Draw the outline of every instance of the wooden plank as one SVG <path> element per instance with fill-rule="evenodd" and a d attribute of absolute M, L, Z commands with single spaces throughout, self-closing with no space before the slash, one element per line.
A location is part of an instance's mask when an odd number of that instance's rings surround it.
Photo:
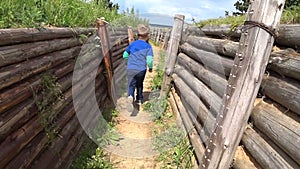
<path fill-rule="evenodd" d="M 128 39 L 129 43 L 133 42 L 134 41 L 134 37 L 132 27 L 129 27 L 128 30 Z"/>
<path fill-rule="evenodd" d="M 257 105 L 254 109 L 251 117 L 252 117 L 254 125 L 265 134 L 283 150 L 293 159 L 300 165 L 300 145 L 298 141 L 295 141 L 300 139 L 300 124 L 291 118 L 287 116 L 281 112 L 277 109 L 270 105 L 261 103 Z"/>
<path fill-rule="evenodd" d="M 49 53 L 50 53 L 81 45 L 79 39 L 75 38 L 69 38 L 67 39 L 57 39 L 46 41 L 33 42 L 33 43 L 20 44 L 9 46 L 0 47 L 0 67 L 1 67 L 12 64 L 31 59 L 32 58 L 43 55 Z"/>
<path fill-rule="evenodd" d="M 61 38 L 67 38 L 81 35 L 82 34 L 87 35 L 91 34 L 97 30 L 94 28 L 45 28 L 41 29 L 31 28 L 20 28 L 18 29 L 0 29 L 0 46 L 17 44 L 21 43 L 30 42 L 49 40 Z"/>
<path fill-rule="evenodd" d="M 234 62 L 234 66 L 231 71 L 226 92 L 223 98 L 223 110 L 221 110 L 217 119 L 217 124 L 213 133 L 210 138 L 212 140 L 206 148 L 205 155 L 201 162 L 200 167 L 210 169 L 221 168 L 219 169 L 229 168 L 235 152 L 241 139 L 254 104 L 255 99 L 259 89 L 274 42 L 274 37 L 266 29 L 262 29 L 262 26 L 252 26 L 243 31 L 238 51 Z M 246 20 L 261 24 L 267 25 L 272 31 L 277 29 L 284 6 L 285 0 L 272 0 L 268 1 L 250 1 L 249 11 Z"/>
<path fill-rule="evenodd" d="M 193 73 L 194 77 L 195 76 L 208 86 L 213 91 L 217 94 L 222 97 L 224 94 L 226 89 L 227 81 L 225 78 L 219 75 L 214 72 L 210 71 L 207 69 L 201 64 L 200 64 L 186 55 L 182 53 L 181 52 L 178 56 L 178 63 L 184 67 L 185 67 L 186 70 L 188 70 Z"/>
<path fill-rule="evenodd" d="M 182 15 L 178 15 L 177 13 L 174 18 L 174 22 L 170 38 L 170 44 L 168 47 L 166 55 L 167 58 L 166 59 L 164 70 L 163 83 L 162 81 L 160 96 L 162 98 L 166 97 L 167 94 L 170 88 L 170 80 L 171 82 L 170 76 L 172 75 L 175 65 L 177 59 L 177 55 L 178 51 L 179 43 L 181 40 L 182 33 L 183 29 L 184 19 L 185 17 Z"/>
<path fill-rule="evenodd" d="M 285 107 L 293 111 L 299 115 L 300 115 L 300 86 L 298 82 L 287 79 L 280 79 L 273 76 L 264 76 L 263 79 L 262 86 L 262 90 L 265 95 Z"/>
<path fill-rule="evenodd" d="M 249 127 L 245 130 L 245 132 L 242 138 L 242 142 L 245 147 L 251 154 L 261 166 L 263 168 L 280 168 L 291 169 L 295 168 L 285 161 L 286 160 L 279 155 L 263 138 L 259 136 L 259 134 L 255 132 L 256 131 Z"/>

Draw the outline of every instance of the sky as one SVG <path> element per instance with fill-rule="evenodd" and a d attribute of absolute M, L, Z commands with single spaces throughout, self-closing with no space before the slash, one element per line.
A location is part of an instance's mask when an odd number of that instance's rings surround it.
<path fill-rule="evenodd" d="M 127 8 L 131 9 L 133 7 L 139 11 L 140 16 L 149 19 L 152 24 L 172 25 L 175 14 L 181 14 L 185 16 L 185 22 L 191 23 L 193 17 L 197 21 L 215 18 L 224 17 L 225 15 L 225 10 L 230 12 L 235 11 L 234 3 L 238 0 L 147 0 L 110 0 L 114 3 L 119 3 L 120 7 L 119 11 L 121 12 L 127 9 Z"/>

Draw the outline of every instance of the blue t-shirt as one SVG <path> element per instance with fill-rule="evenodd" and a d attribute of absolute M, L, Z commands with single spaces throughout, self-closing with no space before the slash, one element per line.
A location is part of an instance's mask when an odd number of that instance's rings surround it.
<path fill-rule="evenodd" d="M 124 50 L 129 54 L 129 56 L 127 64 L 127 69 L 136 70 L 142 71 L 147 69 L 147 56 L 153 56 L 153 51 L 151 45 L 143 40 L 137 40 L 133 42 Z"/>

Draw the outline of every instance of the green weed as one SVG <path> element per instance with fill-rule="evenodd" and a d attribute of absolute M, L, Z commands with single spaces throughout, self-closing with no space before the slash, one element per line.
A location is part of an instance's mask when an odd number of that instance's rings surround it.
<path fill-rule="evenodd" d="M 97 146 L 92 140 L 88 139 L 83 145 L 78 156 L 74 161 L 71 166 L 72 169 L 113 169 L 113 165 L 109 160 L 101 148 L 97 147 Z"/>
<path fill-rule="evenodd" d="M 63 94 L 61 90 L 60 89 L 61 87 L 57 80 L 55 76 L 50 74 L 43 74 L 41 77 L 41 88 L 39 91 L 35 91 L 34 94 L 34 99 L 39 111 L 38 113 L 39 119 L 40 124 L 43 126 L 49 140 L 48 142 L 50 143 L 56 138 L 57 134 L 57 129 L 58 129 L 55 123 L 56 114 L 54 109 L 54 105 L 63 98 Z M 39 93 L 39 96 L 36 94 Z"/>
<path fill-rule="evenodd" d="M 188 169 L 193 167 L 192 161 L 193 157 L 193 149 L 191 145 L 189 143 L 188 138 L 185 133 L 181 129 L 174 125 L 169 127 L 166 130 L 160 134 L 157 135 L 154 140 L 153 145 L 160 153 L 160 155 L 157 160 L 162 163 L 161 169 L 162 168 L 183 168 Z"/>

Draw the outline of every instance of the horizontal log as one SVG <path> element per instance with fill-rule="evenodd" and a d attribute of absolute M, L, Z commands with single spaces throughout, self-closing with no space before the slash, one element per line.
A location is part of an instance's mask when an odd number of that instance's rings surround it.
<path fill-rule="evenodd" d="M 39 74 L 25 81 L 20 84 L 16 84 L 12 86 L 7 90 L 0 93 L 0 114 L 27 99 L 32 96 L 34 91 L 38 91 L 41 83 L 40 74 Z M 47 71 L 50 72 L 54 72 L 54 75 L 58 78 L 64 76 L 70 72 L 74 69 L 74 61 L 72 60 L 68 61 L 49 70 Z"/>
<path fill-rule="evenodd" d="M 48 40 L 56 39 L 61 38 L 67 38 L 81 35 L 82 34 L 87 35 L 91 34 L 97 30 L 94 28 L 45 28 L 41 29 L 29 28 L 21 28 L 19 29 L 0 29 L 0 46 L 9 45 L 28 42 L 32 42 Z"/>
<path fill-rule="evenodd" d="M 80 50 L 80 47 L 75 47 L 69 49 L 45 55 L 33 60 L 32 61 L 28 63 L 26 62 L 9 66 L 0 69 L 0 89 L 4 89 L 3 88 L 15 83 L 26 78 L 30 76 L 41 72 L 51 68 L 77 56 Z"/>
<path fill-rule="evenodd" d="M 49 168 L 59 168 L 60 166 L 63 167 L 62 164 L 68 162 L 68 156 L 70 156 L 72 152 L 73 149 L 77 147 L 77 144 L 80 144 L 81 138 L 84 132 L 83 131 L 81 127 L 79 127 L 79 128 L 69 140 L 68 139 L 67 145 L 65 145 L 63 150 L 60 153 L 57 159 L 53 159 L 51 163 L 50 164 Z M 71 158 L 70 160 L 72 160 Z"/>
<path fill-rule="evenodd" d="M 188 70 L 194 74 L 194 76 L 195 76 L 208 86 L 210 87 L 210 89 L 220 96 L 223 97 L 224 94 L 226 89 L 227 82 L 225 78 L 213 72 L 208 70 L 201 64 L 200 64 L 186 55 L 182 53 L 181 52 L 178 56 L 178 63 L 183 66 L 184 66 L 186 70 Z"/>
<path fill-rule="evenodd" d="M 187 43 L 185 43 L 179 47 L 181 48 L 181 49 L 183 53 L 184 53 L 195 60 L 201 63 L 210 70 L 213 70 L 219 73 L 220 75 L 225 76 L 229 76 L 231 69 L 231 68 L 233 65 L 233 60 L 226 58 L 220 56 L 214 53 L 213 53 L 198 49 Z"/>
<path fill-rule="evenodd" d="M 43 41 L 31 43 L 21 44 L 10 46 L 8 46 L 0 47 L 0 56 L 1 54 L 0 61 L 0 67 L 1 67 L 12 64 L 17 63 L 42 55 L 53 52 L 62 50 L 80 45 L 80 41 L 76 38 L 73 38 L 69 39 L 56 39 L 48 41 Z"/>
<path fill-rule="evenodd" d="M 26 145 L 22 151 L 17 155 L 7 164 L 5 168 L 30 168 L 30 165 L 33 161 L 38 155 L 42 150 L 44 148 L 48 141 L 48 137 L 46 133 L 42 132 L 36 136 L 30 143 Z"/>
<path fill-rule="evenodd" d="M 300 80 L 300 54 L 299 54 L 292 49 L 285 49 L 287 50 L 273 51 L 270 56 L 269 63 L 269 64 L 267 68 L 268 69 L 275 71 L 280 74 L 284 76 L 291 77 L 295 79 Z M 189 36 L 187 40 L 188 43 L 199 49 L 201 49 L 216 53 L 234 58 L 238 48 L 238 43 L 236 42 L 231 41 L 222 39 L 215 39 L 203 37 Z"/>
<path fill-rule="evenodd" d="M 72 135 L 80 126 L 76 117 L 75 115 L 71 120 L 62 130 L 59 134 L 62 137 L 58 137 L 55 141 L 54 140 L 51 144 L 44 152 L 42 152 L 41 156 L 39 156 L 38 160 L 35 160 L 34 164 L 30 167 L 33 169 L 38 168 L 36 169 L 44 168 L 48 168 L 49 165 L 51 165 L 51 161 L 53 163 L 52 159 L 57 158 L 56 156 L 58 156 L 61 150 L 67 143 Z"/>
<path fill-rule="evenodd" d="M 116 44 L 111 48 L 111 52 L 114 52 L 120 49 L 124 48 L 128 46 L 128 42 L 124 42 L 121 44 Z"/>
<path fill-rule="evenodd" d="M 0 145 L 1 150 L 0 155 L 0 168 L 4 168 L 4 167 L 15 155 L 19 153 L 19 151 L 33 139 L 37 134 L 41 132 L 43 128 L 38 121 L 40 119 L 36 116 L 37 117 L 33 118 L 19 130 L 13 133 L 3 141 Z"/>
<path fill-rule="evenodd" d="M 226 37 L 230 37 L 239 38 L 241 35 L 241 30 L 239 30 L 243 27 L 238 27 L 237 29 L 233 31 L 230 25 L 222 25 L 220 26 L 206 26 L 200 29 L 196 27 L 192 27 L 188 28 L 187 32 L 188 34 L 197 35 L 203 36 L 203 34 L 207 36 L 217 36 L 222 38 Z M 296 25 L 280 25 L 278 28 L 278 38 L 277 38 L 275 43 L 284 46 L 291 47 L 297 49 L 300 45 L 300 25 L 298 24 Z"/>
<path fill-rule="evenodd" d="M 197 132 L 193 126 L 193 122 L 191 120 L 188 116 L 187 112 L 186 112 L 184 107 L 181 102 L 179 97 L 172 89 L 172 94 L 173 96 L 179 111 L 181 115 L 182 120 L 185 127 L 187 133 L 188 133 L 190 141 L 194 148 L 196 156 L 199 162 L 199 159 L 200 161 L 204 153 L 205 149 L 199 137 L 198 136 Z"/>
<path fill-rule="evenodd" d="M 270 105 L 262 103 L 260 103 L 253 109 L 252 116 L 254 126 L 256 127 L 266 135 L 274 142 L 283 150 L 293 159 L 300 165 L 300 146 L 299 141 L 295 141 L 300 139 L 300 124 L 291 118 L 287 116 L 281 112 L 277 109 Z"/>
<path fill-rule="evenodd" d="M 270 58 L 269 63 L 267 68 L 270 70 L 272 70 L 283 76 L 290 77 L 300 81 L 300 54 L 291 49 L 286 49 L 288 50 L 282 50 L 274 52 L 270 55 Z"/>
<path fill-rule="evenodd" d="M 35 99 L 31 98 L 29 98 L 29 99 L 22 103 L 18 105 L 13 109 L 8 111 L 2 115 L 0 117 L 0 123 L 1 121 L 0 128 L 0 140 L 4 139 L 9 133 L 19 128 L 34 116 L 37 114 L 38 110 L 37 108 Z M 64 92 L 71 87 L 72 83 L 72 74 L 67 75 L 69 76 L 63 78 L 58 81 L 60 85 L 62 86 L 58 89 L 64 93 Z M 38 93 L 37 97 L 41 97 Z M 44 101 L 48 98 L 43 98 Z M 65 94 L 65 96 L 70 96 L 67 94 Z M 71 98 L 67 98 L 68 101 Z"/>
<path fill-rule="evenodd" d="M 280 25 L 279 28 L 278 33 L 278 37 L 275 42 L 276 43 L 283 46 L 291 47 L 295 49 L 299 49 L 300 43 L 300 25 L 298 24 L 296 25 Z"/>
<path fill-rule="evenodd" d="M 48 136 L 44 131 L 37 136 L 28 144 L 24 147 L 20 153 L 11 161 L 9 163 L 6 167 L 7 168 L 29 168 L 29 167 L 33 161 L 41 152 L 45 147 L 49 140 Z M 72 116 L 74 116 L 75 113 L 72 102 L 65 108 L 64 108 L 62 117 L 58 117 L 58 120 L 56 124 L 57 128 L 57 132 L 61 132 L 61 128 L 63 128 Z"/>
<path fill-rule="evenodd" d="M 261 166 L 263 168 L 282 168 L 291 169 L 293 168 L 290 164 L 286 162 L 284 158 L 283 158 L 261 137 L 252 129 L 248 127 L 245 131 L 243 136 L 242 139 L 242 143 L 255 159 Z"/>
<path fill-rule="evenodd" d="M 201 123 L 203 127 L 204 126 L 203 130 L 212 131 L 214 127 L 215 123 L 215 118 L 199 98 L 192 90 L 178 75 L 174 74 L 173 75 L 174 82 L 176 86 L 176 87 L 180 92 L 180 96 L 182 100 L 185 100 L 187 104 L 191 107 L 196 114 L 193 119 L 191 119 L 193 123 Z M 198 131 L 199 133 L 202 131 Z"/>
<path fill-rule="evenodd" d="M 218 112 L 220 111 L 222 103 L 222 99 L 217 95 L 210 89 L 204 84 L 200 81 L 194 76 L 182 67 L 179 65 L 177 65 L 175 69 L 175 73 L 188 85 L 191 89 L 210 109 L 210 110 L 216 118 Z"/>
<path fill-rule="evenodd" d="M 216 53 L 234 58 L 238 49 L 239 43 L 228 40 L 222 39 L 218 39 L 203 37 L 193 36 L 189 36 L 186 41 L 190 44 L 199 49 L 201 49 L 215 53 Z"/>
<path fill-rule="evenodd" d="M 265 76 L 263 77 L 262 86 L 261 84 L 263 94 L 272 99 L 283 106 L 291 110 L 300 115 L 300 86 L 298 82 L 292 80 L 286 79 L 280 79 L 273 76 Z"/>

